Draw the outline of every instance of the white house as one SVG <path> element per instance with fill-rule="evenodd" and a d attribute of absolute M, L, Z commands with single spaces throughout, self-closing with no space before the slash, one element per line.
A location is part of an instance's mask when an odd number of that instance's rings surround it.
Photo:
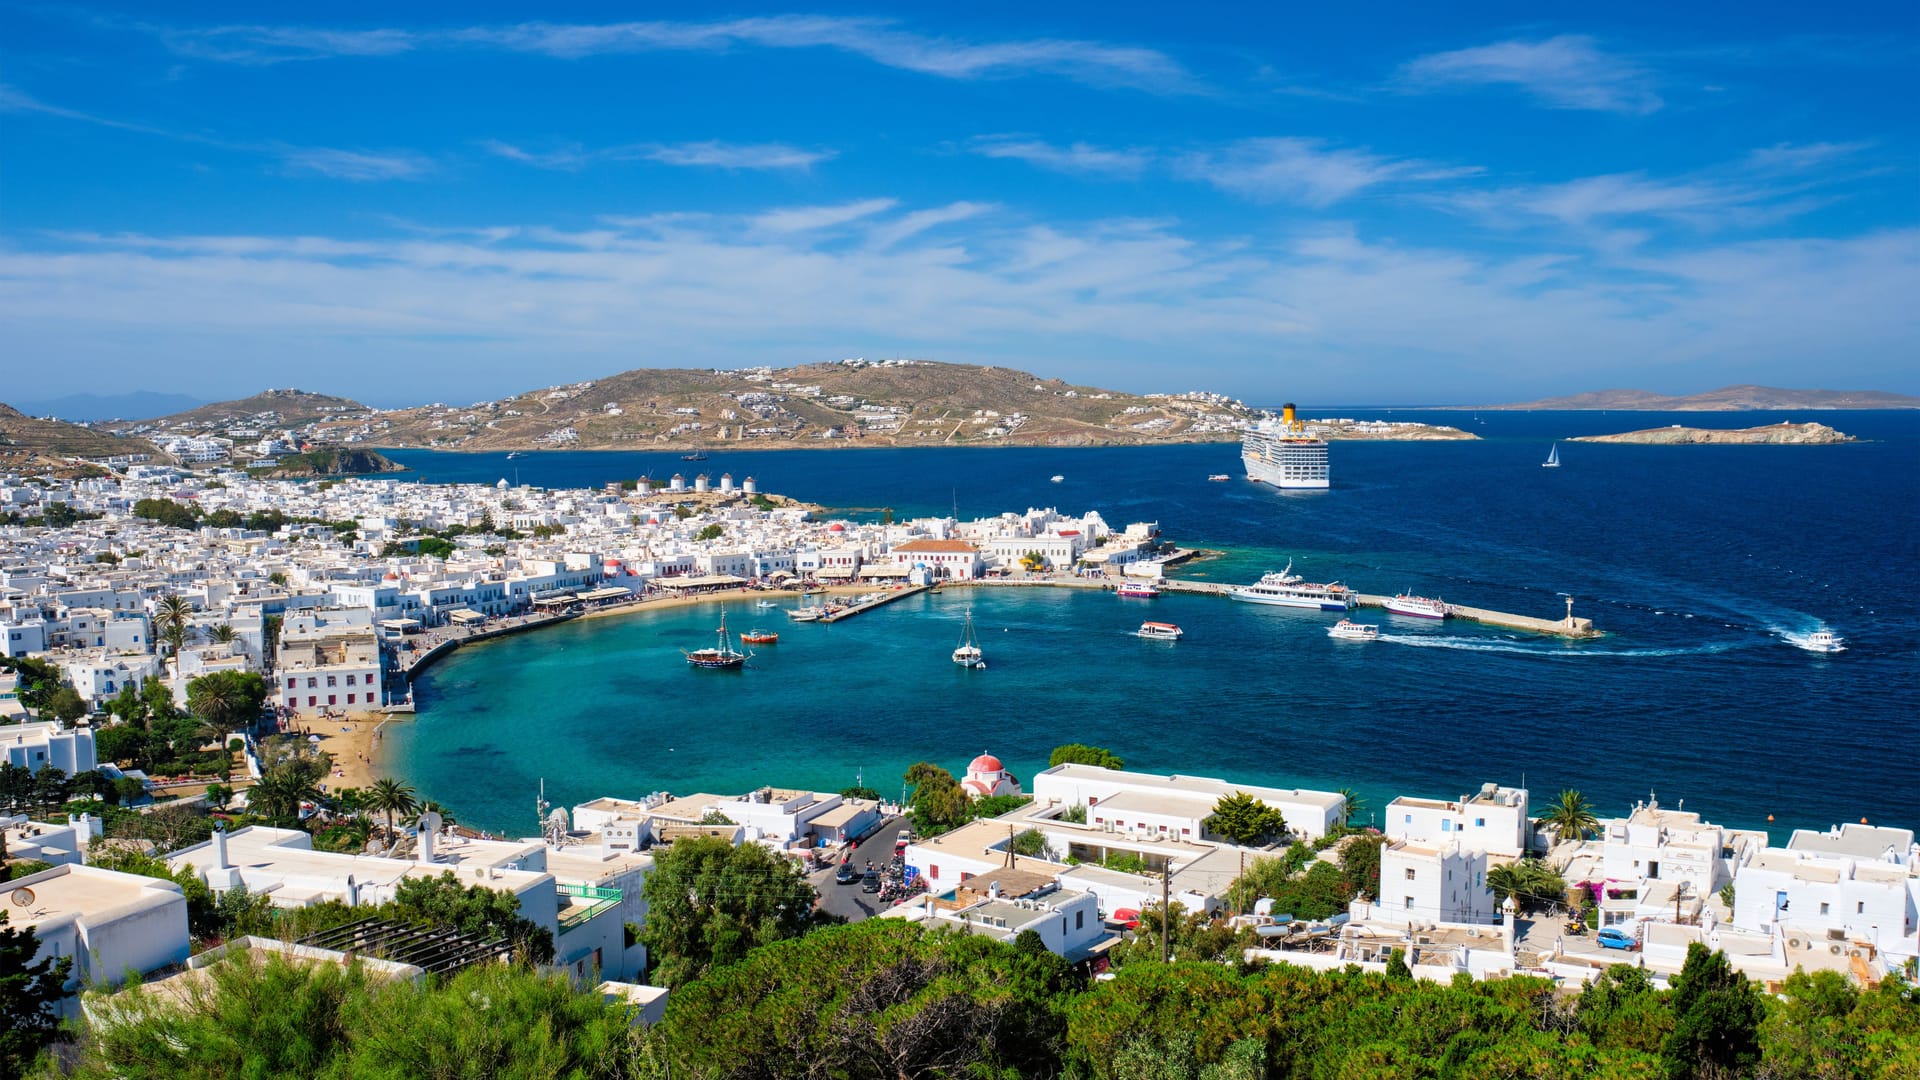
<path fill-rule="evenodd" d="M 1202 777 L 1153 775 L 1077 764 L 1064 764 L 1047 769 L 1033 778 L 1032 792 L 1037 804 L 1087 807 L 1087 823 L 1106 830 L 1193 841 L 1207 838 L 1203 823 L 1220 798 L 1243 792 L 1282 812 L 1290 831 L 1309 840 L 1324 835 L 1342 819 L 1346 802 L 1340 794 L 1299 789 L 1280 789 Z"/>
<path fill-rule="evenodd" d="M 1374 920 L 1397 924 L 1428 922 L 1487 924 L 1499 921 L 1498 904 L 1484 881 L 1489 864 L 1488 854 L 1456 841 L 1438 845 L 1395 839 L 1380 849 L 1379 900 L 1371 912 Z"/>
<path fill-rule="evenodd" d="M 284 707 L 303 715 L 315 715 L 327 709 L 354 711 L 376 709 L 383 703 L 381 685 L 383 662 L 378 638 L 372 626 L 356 622 L 334 623 L 289 619 L 282 629 L 277 668 L 275 699 Z"/>
<path fill-rule="evenodd" d="M 89 728 L 68 729 L 56 721 L 0 726 L 0 760 L 35 773 L 46 767 L 59 768 L 69 776 L 97 768 L 93 731 Z"/>
<path fill-rule="evenodd" d="M 89 985 L 117 985 L 128 973 L 145 974 L 186 961 L 190 952 L 187 906 L 181 887 L 174 882 L 80 865 L 60 865 L 10 882 L 9 929 L 32 928 L 40 939 L 39 957 L 71 957 L 74 963 L 67 987 L 74 990 Z M 78 1002 L 71 997 L 63 1003 L 63 1012 L 73 1016 Z"/>
<path fill-rule="evenodd" d="M 1382 832 L 1391 839 L 1406 840 L 1417 844 L 1440 845 L 1455 843 L 1493 855 L 1520 856 L 1527 850 L 1530 828 L 1527 790 L 1488 783 L 1476 794 L 1449 801 L 1400 796 L 1386 806 Z"/>
<path fill-rule="evenodd" d="M 1915 854 L 1912 830 L 1848 825 L 1828 833 L 1796 831 L 1786 848 L 1766 848 L 1740 867 L 1734 877 L 1734 923 L 1738 928 L 1776 933 L 1800 939 L 1851 938 L 1871 943 L 1877 951 L 1892 956 L 1920 955 L 1920 857 Z"/>
<path fill-rule="evenodd" d="M 1731 881 L 1735 868 L 1765 843 L 1763 834 L 1733 831 L 1702 821 L 1698 813 L 1662 808 L 1654 801 L 1636 807 L 1629 817 L 1602 821 L 1602 869 L 1606 879 L 1617 882 L 1653 881 L 1683 882 L 1694 897 L 1707 897 Z"/>
<path fill-rule="evenodd" d="M 947 539 L 916 539 L 894 546 L 888 555 L 895 564 L 911 568 L 925 568 L 931 580 L 971 580 L 979 576 L 983 565 L 980 550 L 967 541 Z"/>

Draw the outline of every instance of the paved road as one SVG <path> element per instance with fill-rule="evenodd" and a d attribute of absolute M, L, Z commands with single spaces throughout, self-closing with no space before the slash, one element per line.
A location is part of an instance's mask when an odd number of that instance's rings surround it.
<path fill-rule="evenodd" d="M 833 880 L 837 865 L 809 876 L 822 897 L 822 909 L 851 921 L 861 921 L 878 913 L 883 907 L 875 894 L 863 893 L 858 882 L 841 886 Z M 898 832 L 905 824 L 905 818 L 894 817 L 886 819 L 853 853 L 853 866 L 863 868 L 869 859 L 878 868 L 884 868 L 891 859 Z"/>

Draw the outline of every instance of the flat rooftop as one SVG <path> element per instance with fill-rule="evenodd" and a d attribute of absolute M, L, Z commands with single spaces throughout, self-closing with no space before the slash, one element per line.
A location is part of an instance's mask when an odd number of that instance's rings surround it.
<path fill-rule="evenodd" d="M 152 904 L 166 902 L 168 897 L 183 896 L 177 883 L 85 866 L 63 865 L 7 883 L 5 890 L 14 895 L 28 889 L 33 899 L 27 904 L 8 903 L 8 928 L 15 929 L 80 920 L 96 921 L 132 913 Z"/>
<path fill-rule="evenodd" d="M 1077 764 L 1064 764 L 1044 770 L 1039 776 L 1053 775 L 1084 781 L 1106 781 L 1139 788 L 1151 788 L 1177 793 L 1218 796 L 1242 792 L 1268 802 L 1289 802 L 1326 808 L 1336 807 L 1344 801 L 1338 793 L 1296 789 L 1283 789 L 1233 782 L 1217 778 L 1178 775 L 1164 776 Z"/>
<path fill-rule="evenodd" d="M 1913 830 L 1850 823 L 1826 832 L 1801 829 L 1792 833 L 1787 845 L 1789 850 L 1849 857 L 1859 859 L 1879 859 L 1890 849 L 1904 859 L 1913 844 L 1915 836 Z"/>

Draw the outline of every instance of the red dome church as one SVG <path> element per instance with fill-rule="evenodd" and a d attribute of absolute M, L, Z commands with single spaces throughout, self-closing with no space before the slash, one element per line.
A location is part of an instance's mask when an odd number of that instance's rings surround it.
<path fill-rule="evenodd" d="M 961 785 L 972 798 L 1006 795 L 1018 795 L 1022 793 L 1019 779 L 1005 769 L 999 758 L 984 752 L 970 763 Z"/>

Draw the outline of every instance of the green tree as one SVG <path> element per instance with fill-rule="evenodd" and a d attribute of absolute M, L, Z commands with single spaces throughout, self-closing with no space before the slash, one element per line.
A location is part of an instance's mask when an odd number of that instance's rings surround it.
<path fill-rule="evenodd" d="M 37 715 L 45 710 L 52 696 L 63 684 L 64 676 L 59 666 L 49 661 L 33 657 L 12 657 L 0 656 L 0 670 L 13 672 L 17 679 L 16 696 L 23 707 Z"/>
<path fill-rule="evenodd" d="M 708 541 L 718 539 L 725 535 L 725 529 L 723 525 L 716 523 L 704 526 L 695 536 L 695 541 Z"/>
<path fill-rule="evenodd" d="M 859 799 L 873 801 L 877 801 L 882 797 L 876 789 L 862 785 L 854 785 L 842 789 L 838 794 L 844 799 Z"/>
<path fill-rule="evenodd" d="M 223 738 L 228 734 L 252 726 L 261 714 L 268 691 L 264 679 L 258 672 L 225 670 L 194 678 L 187 685 L 188 708 L 205 721 Z"/>
<path fill-rule="evenodd" d="M 1486 871 L 1485 884 L 1496 900 L 1502 903 L 1510 897 L 1524 910 L 1532 910 L 1563 902 L 1566 894 L 1566 884 L 1562 876 L 1539 859 L 1527 858 L 1491 867 Z"/>
<path fill-rule="evenodd" d="M 1695 1077 L 1745 1075 L 1760 1059 L 1759 1028 L 1767 1007 L 1761 993 L 1746 976 L 1733 969 L 1725 954 L 1697 942 L 1690 944 L 1682 972 L 1674 978 L 1671 1005 L 1675 1026 L 1661 1047 L 1670 1080 L 1690 1080 Z"/>
<path fill-rule="evenodd" d="M 179 594 L 169 594 L 161 598 L 156 604 L 153 620 L 156 629 L 172 646 L 176 655 L 181 644 L 185 641 L 192 614 L 191 603 Z"/>
<path fill-rule="evenodd" d="M 1213 813 L 1202 823 L 1206 829 L 1236 844 L 1247 846 L 1264 844 L 1285 834 L 1287 827 L 1282 813 L 1251 795 L 1237 791 L 1231 795 L 1223 796 L 1216 802 Z"/>
<path fill-rule="evenodd" d="M 64 723 L 70 723 L 88 714 L 88 707 L 86 702 L 73 687 L 64 685 L 54 690 L 42 712 L 42 716 L 49 716 Z"/>
<path fill-rule="evenodd" d="M 967 792 L 947 770 L 924 760 L 907 769 L 904 780 L 914 788 L 907 803 L 918 833 L 924 836 L 938 835 L 970 819 Z"/>
<path fill-rule="evenodd" d="M 513 945 L 516 959 L 527 964 L 551 963 L 554 943 L 551 932 L 519 916 L 519 900 L 513 893 L 477 885 L 462 886 L 451 870 L 437 877 L 409 877 L 397 884 L 392 902 L 382 907 L 383 913 L 428 926 L 484 936 L 502 937 Z"/>
<path fill-rule="evenodd" d="M 802 934 L 809 925 L 816 893 L 798 866 L 754 843 L 736 847 L 721 838 L 680 839 L 659 855 L 643 887 L 650 911 L 641 936 L 657 966 L 653 980 L 669 987 L 681 987 L 716 967 L 740 961 L 753 949 Z"/>
<path fill-rule="evenodd" d="M 127 725 L 138 730 L 144 729 L 150 711 L 141 693 L 141 687 L 134 682 L 130 681 L 123 684 L 120 690 L 107 706 L 108 713 Z M 101 732 L 96 731 L 96 742 Z"/>
<path fill-rule="evenodd" d="M 1012 848 L 1017 855 L 1037 858 L 1051 855 L 1045 835 L 1038 830 L 1030 828 L 1014 836 L 1011 841 Z"/>
<path fill-rule="evenodd" d="M 1076 743 L 1072 743 L 1055 747 L 1050 754 L 1049 767 L 1065 764 L 1081 764 L 1116 770 L 1124 768 L 1124 760 L 1105 748 Z"/>
<path fill-rule="evenodd" d="M 232 788 L 225 784 L 219 783 L 214 783 L 207 786 L 204 793 L 208 804 L 218 809 L 225 809 L 230 802 L 234 793 Z"/>
<path fill-rule="evenodd" d="M 1344 841 L 1338 849 L 1338 864 L 1346 884 L 1357 894 L 1371 901 L 1377 901 L 1380 896 L 1380 856 L 1386 840 L 1378 836 L 1355 836 Z"/>
<path fill-rule="evenodd" d="M 382 778 L 375 782 L 365 795 L 364 804 L 368 810 L 385 815 L 389 840 L 395 837 L 395 817 L 413 814 L 419 805 L 414 789 L 396 779 Z"/>
<path fill-rule="evenodd" d="M 238 634 L 231 624 L 221 623 L 212 628 L 211 633 L 212 640 L 218 643 L 232 643 Z"/>
<path fill-rule="evenodd" d="M 8 913 L 0 909 L 0 1076 L 24 1076 L 44 1048 L 52 1044 L 58 1033 L 58 1003 L 66 997 L 65 983 L 72 967 L 72 957 L 35 959 L 41 947 L 33 926 L 16 930 L 7 927 Z"/>
<path fill-rule="evenodd" d="M 1351 787 L 1342 787 L 1338 792 L 1343 801 L 1341 824 L 1350 828 L 1357 827 L 1357 823 L 1368 815 L 1369 808 L 1364 797 Z"/>
<path fill-rule="evenodd" d="M 490 508 L 484 508 L 476 526 L 476 531 L 488 534 L 493 533 L 497 527 Z"/>
<path fill-rule="evenodd" d="M 688 505 L 682 503 L 675 506 L 673 512 L 673 516 L 678 520 L 684 520 L 693 516 L 694 512 Z"/>
<path fill-rule="evenodd" d="M 1559 839 L 1583 839 L 1598 828 L 1599 820 L 1592 806 L 1578 790 L 1567 789 L 1560 792 L 1555 801 L 1549 805 L 1538 820 L 1543 824 L 1553 827 Z"/>

